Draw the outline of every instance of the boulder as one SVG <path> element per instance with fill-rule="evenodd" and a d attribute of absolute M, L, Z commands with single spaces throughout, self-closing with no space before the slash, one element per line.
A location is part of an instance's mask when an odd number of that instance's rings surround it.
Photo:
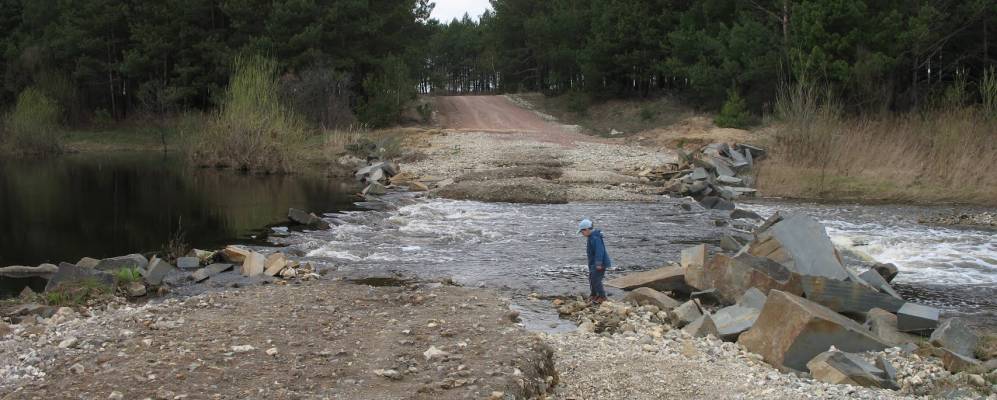
<path fill-rule="evenodd" d="M 266 257 L 264 265 L 265 270 L 264 273 L 269 276 L 274 276 L 278 274 L 287 266 L 287 262 L 286 258 L 284 254 L 280 252 L 276 252 Z"/>
<path fill-rule="evenodd" d="M 842 384 L 889 389 L 899 389 L 895 381 L 891 380 L 887 372 L 869 363 L 856 354 L 850 354 L 839 351 L 827 351 L 816 356 L 806 364 L 813 378 L 820 381 L 833 384 Z"/>
<path fill-rule="evenodd" d="M 752 327 L 760 314 L 767 297 L 757 289 L 751 287 L 740 300 L 739 298 L 738 304 L 718 310 L 712 317 L 718 333 L 718 337 L 726 341 L 736 341 L 739 335 Z"/>
<path fill-rule="evenodd" d="M 793 272 L 803 276 L 814 276 L 846 281 L 850 276 L 842 264 L 836 251 L 824 227 L 817 221 L 807 215 L 792 215 L 776 223 L 766 230 L 756 234 L 756 240 L 749 246 L 748 253 L 755 256 L 769 258 L 786 266 Z"/>
<path fill-rule="evenodd" d="M 735 205 L 731 202 L 720 197 L 714 196 L 708 196 L 699 201 L 698 203 L 706 209 L 725 210 L 735 210 Z"/>
<path fill-rule="evenodd" d="M 727 163 L 727 162 L 719 158 L 714 157 L 709 160 L 711 165 L 714 167 L 717 176 L 721 176 L 734 177 L 736 174 Z"/>
<path fill-rule="evenodd" d="M 150 261 L 140 254 L 131 254 L 129 255 L 102 259 L 94 268 L 103 271 L 115 271 L 126 268 L 146 269 Z"/>
<path fill-rule="evenodd" d="M 673 292 L 690 293 L 689 288 L 685 281 L 685 274 L 683 268 L 676 266 L 669 266 L 643 272 L 633 273 L 607 281 L 606 285 L 625 290 L 632 290 L 641 287 L 648 287 L 656 290 L 660 292 Z"/>
<path fill-rule="evenodd" d="M 871 268 L 876 271 L 881 276 L 889 283 L 895 278 L 899 271 L 896 265 L 889 263 L 878 263 Z"/>
<path fill-rule="evenodd" d="M 706 169 L 701 167 L 696 167 L 693 171 L 691 175 L 691 179 L 696 181 L 705 180 L 709 177 L 709 174 Z"/>
<path fill-rule="evenodd" d="M 231 245 L 226 247 L 223 251 L 223 255 L 225 256 L 225 259 L 232 263 L 242 263 L 245 259 L 251 252 L 251 251 L 242 247 L 238 246 Z"/>
<path fill-rule="evenodd" d="M 17 279 L 30 278 L 36 278 L 49 279 L 58 272 L 59 268 L 52 264 L 42 264 L 36 267 L 24 266 L 11 266 L 0 268 L 0 277 L 5 278 L 13 278 Z"/>
<path fill-rule="evenodd" d="M 262 254 L 255 252 L 250 252 L 245 258 L 241 267 L 240 272 L 243 276 L 251 277 L 263 274 L 265 270 L 265 258 Z"/>
<path fill-rule="evenodd" d="M 715 337 L 720 337 L 715 323 L 710 314 L 704 314 L 688 325 L 681 329 L 692 337 L 705 337 L 712 334 Z"/>
<path fill-rule="evenodd" d="M 803 276 L 801 280 L 806 298 L 840 313 L 848 313 L 858 315 L 863 315 L 873 308 L 880 308 L 892 312 L 898 312 L 905 302 L 889 295 L 878 292 L 869 287 L 855 282 L 838 280 L 815 276 Z"/>
<path fill-rule="evenodd" d="M 757 288 L 763 293 L 767 293 L 771 290 L 775 289 L 799 295 L 803 294 L 800 277 L 793 273 L 786 267 L 769 259 L 742 254 L 732 258 L 721 254 L 713 257 L 705 269 L 703 276 L 704 288 L 716 288 L 718 297 L 724 304 L 732 304 L 750 288 Z"/>
<path fill-rule="evenodd" d="M 46 292 L 57 289 L 61 286 L 75 283 L 86 280 L 92 280 L 100 284 L 110 287 L 114 287 L 116 280 L 115 276 L 110 273 L 96 269 L 79 267 L 74 264 L 62 262 L 58 267 L 58 271 L 49 279 L 45 288 Z"/>
<path fill-rule="evenodd" d="M 322 230 L 330 228 L 330 225 L 325 221 L 313 213 L 309 213 L 300 209 L 289 208 L 288 215 L 288 219 L 298 224 L 307 226 Z"/>
<path fill-rule="evenodd" d="M 802 371 L 806 371 L 806 363 L 832 346 L 848 352 L 880 351 L 888 346 L 857 323 L 823 306 L 792 294 L 777 290 L 770 290 L 765 305 L 752 328 L 742 334 L 738 340 L 747 350 L 761 355 L 766 362 L 778 368 L 788 368 Z"/>
<path fill-rule="evenodd" d="M 702 244 L 695 246 L 686 248 L 682 250 L 681 255 L 680 264 L 684 271 L 684 277 L 686 285 L 696 288 L 702 288 L 704 283 L 703 278 L 704 269 L 707 261 L 706 246 Z"/>
<path fill-rule="evenodd" d="M 168 276 L 171 272 L 175 271 L 175 268 L 167 262 L 154 256 L 149 263 L 148 267 L 142 271 L 145 281 L 150 285 L 156 286 L 162 284 L 164 278 Z"/>
<path fill-rule="evenodd" d="M 740 209 L 736 209 L 731 212 L 730 217 L 732 219 L 748 219 L 760 221 L 764 219 L 760 215 L 754 212 L 746 210 Z"/>
<path fill-rule="evenodd" d="M 959 318 L 949 318 L 939 324 L 930 337 L 930 342 L 934 345 L 939 346 L 966 357 L 973 357 L 978 343 L 979 339 L 975 332 L 965 324 L 963 320 Z"/>
<path fill-rule="evenodd" d="M 874 335 L 878 337 L 885 343 L 895 347 L 907 343 L 918 343 L 923 341 L 919 336 L 899 331 L 897 325 L 898 321 L 898 317 L 891 312 L 878 308 L 872 308 L 866 315 L 865 325 Z"/>
<path fill-rule="evenodd" d="M 897 327 L 900 332 L 925 332 L 930 331 L 936 328 L 939 320 L 939 310 L 935 308 L 914 303 L 907 302 L 897 312 Z"/>
<path fill-rule="evenodd" d="M 677 328 L 681 328 L 700 318 L 703 314 L 700 308 L 695 301 L 690 300 L 673 309 L 669 313 L 669 317 L 673 326 Z"/>
<path fill-rule="evenodd" d="M 96 268 L 101 260 L 89 257 L 82 257 L 75 265 L 86 268 Z"/>
<path fill-rule="evenodd" d="M 735 252 L 739 251 L 745 245 L 733 236 L 729 234 L 725 234 L 721 237 L 720 246 L 721 248 L 728 251 Z"/>
<path fill-rule="evenodd" d="M 187 270 L 196 269 L 200 267 L 200 259 L 197 257 L 180 257 L 176 259 L 177 267 L 183 270 Z"/>
<path fill-rule="evenodd" d="M 624 301 L 632 303 L 636 305 L 655 305 L 659 310 L 666 311 L 672 310 L 680 305 L 680 303 L 666 295 L 648 287 L 640 287 L 630 292 L 625 296 Z"/>
<path fill-rule="evenodd" d="M 216 263 L 206 266 L 206 267 L 196 271 L 192 275 L 192 279 L 196 282 L 200 282 L 220 273 L 233 268 L 233 264 Z"/>
<path fill-rule="evenodd" d="M 130 297 L 138 297 L 145 296 L 147 292 L 146 287 L 142 282 L 134 281 L 128 284 L 125 288 L 126 293 Z"/>
<path fill-rule="evenodd" d="M 957 353 L 946 348 L 939 349 L 943 366 L 946 370 L 954 374 L 956 374 L 960 372 L 973 371 L 979 368 L 982 364 L 980 361 L 970 356 L 967 356 Z"/>
<path fill-rule="evenodd" d="M 373 195 L 373 196 L 384 195 L 386 192 L 386 188 L 381 184 L 377 182 L 371 182 L 360 194 L 364 196 Z"/>

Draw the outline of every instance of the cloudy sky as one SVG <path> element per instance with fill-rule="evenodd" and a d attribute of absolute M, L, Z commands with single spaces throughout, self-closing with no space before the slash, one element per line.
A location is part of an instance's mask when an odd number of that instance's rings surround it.
<path fill-rule="evenodd" d="M 460 18 L 467 12 L 474 20 L 487 9 L 489 8 L 489 4 L 488 0 L 434 0 L 436 5 L 432 13 L 432 17 L 444 22 L 448 22 L 455 18 Z"/>

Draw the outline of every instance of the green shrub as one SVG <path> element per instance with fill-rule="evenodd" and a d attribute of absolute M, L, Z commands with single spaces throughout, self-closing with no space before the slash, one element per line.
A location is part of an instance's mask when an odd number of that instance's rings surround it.
<path fill-rule="evenodd" d="M 744 129 L 751 125 L 753 118 L 747 108 L 745 100 L 741 98 L 737 91 L 733 89 L 728 92 L 728 99 L 722 107 L 720 112 L 714 121 L 717 126 L 725 128 L 733 128 Z"/>
<path fill-rule="evenodd" d="M 345 148 L 349 154 L 362 159 L 373 158 L 384 160 L 396 159 L 402 155 L 403 150 L 402 141 L 400 137 L 396 135 L 389 135 L 378 139 L 373 139 L 369 137 L 358 138 L 355 142 L 346 145 Z"/>
<path fill-rule="evenodd" d="M 591 97 L 585 93 L 577 91 L 573 91 L 566 95 L 567 109 L 572 112 L 583 115 L 587 112 L 592 102 Z"/>
<path fill-rule="evenodd" d="M 989 118 L 997 118 L 997 68 L 989 67 L 985 72 L 979 86 L 980 95 L 982 100 L 984 114 Z"/>
<path fill-rule="evenodd" d="M 384 127 L 396 123 L 407 105 L 416 96 L 415 83 L 411 78 L 408 68 L 404 61 L 398 57 L 390 56 L 382 61 L 379 70 L 364 80 L 363 87 L 367 96 L 360 108 L 360 114 L 362 121 L 373 127 Z"/>
<path fill-rule="evenodd" d="M 137 267 L 125 267 L 127 268 L 122 268 L 115 271 L 115 275 L 119 284 L 126 284 L 138 281 L 142 279 L 142 275 L 140 271 Z"/>
<path fill-rule="evenodd" d="M 417 112 L 418 112 L 423 123 L 428 123 L 432 121 L 432 117 L 433 107 L 429 102 L 420 104 L 416 108 Z"/>
<path fill-rule="evenodd" d="M 294 147 L 302 143 L 306 135 L 304 124 L 293 112 L 280 101 L 276 60 L 257 56 L 235 58 L 233 73 L 219 111 L 190 145 L 188 153 L 197 164 L 238 168 L 242 170 L 264 172 L 287 172 L 291 171 L 290 154 Z"/>
<path fill-rule="evenodd" d="M 5 117 L 3 122 L 4 134 L 1 139 L 16 152 L 31 154 L 50 154 L 62 152 L 62 148 L 59 142 L 59 137 L 61 113 L 60 108 L 56 102 L 34 87 L 29 87 L 19 94 L 14 110 Z"/>

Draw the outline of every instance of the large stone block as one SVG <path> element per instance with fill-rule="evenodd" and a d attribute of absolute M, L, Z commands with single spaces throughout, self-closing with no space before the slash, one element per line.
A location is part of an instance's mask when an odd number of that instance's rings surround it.
<path fill-rule="evenodd" d="M 740 300 L 739 298 L 738 304 L 718 310 L 712 317 L 720 338 L 726 341 L 736 341 L 739 335 L 751 328 L 753 326 L 760 314 L 767 297 L 757 289 L 751 287 Z"/>
<path fill-rule="evenodd" d="M 681 266 L 684 270 L 685 283 L 693 288 L 700 289 L 704 289 L 703 272 L 707 261 L 706 248 L 705 244 L 687 248 L 681 251 Z"/>
<path fill-rule="evenodd" d="M 126 268 L 146 269 L 150 261 L 140 254 L 131 254 L 124 256 L 114 257 L 102 259 L 94 268 L 103 271 L 114 271 Z"/>
<path fill-rule="evenodd" d="M 799 276 L 791 272 L 787 267 L 766 258 L 756 257 L 746 254 L 741 254 L 733 258 L 723 255 L 715 255 L 705 269 L 703 275 L 703 285 L 707 288 L 717 288 L 717 296 L 724 304 L 732 304 L 750 288 L 757 288 L 764 294 L 773 289 L 784 291 L 798 295 L 802 295 L 803 291 Z"/>
<path fill-rule="evenodd" d="M 705 337 L 709 335 L 716 337 L 720 336 L 715 322 L 710 314 L 704 314 L 688 325 L 681 330 L 694 337 Z"/>
<path fill-rule="evenodd" d="M 702 311 L 695 301 L 690 300 L 675 308 L 669 313 L 669 315 L 672 325 L 677 328 L 681 328 L 693 322 L 703 316 Z"/>
<path fill-rule="evenodd" d="M 142 271 L 146 283 L 153 285 L 161 285 L 166 277 L 176 270 L 175 268 L 167 262 L 157 257 L 153 256 L 149 263 L 148 267 Z"/>
<path fill-rule="evenodd" d="M 20 279 L 25 278 L 38 278 L 49 279 L 58 272 L 59 268 L 52 264 L 42 264 L 36 267 L 24 266 L 11 266 L 0 268 L 0 277 L 7 278 L 16 278 Z"/>
<path fill-rule="evenodd" d="M 979 339 L 976 333 L 959 318 L 949 318 L 941 323 L 930 336 L 931 343 L 967 357 L 973 357 Z"/>
<path fill-rule="evenodd" d="M 265 269 L 264 273 L 269 276 L 274 276 L 276 275 L 287 266 L 287 262 L 286 258 L 284 254 L 280 252 L 275 252 L 266 257 L 265 264 Z"/>
<path fill-rule="evenodd" d="M 858 275 L 858 278 L 867 283 L 871 286 L 878 289 L 878 290 L 895 298 L 900 300 L 904 300 L 877 271 L 873 269 L 870 269 Z"/>
<path fill-rule="evenodd" d="M 935 308 L 914 303 L 905 303 L 897 312 L 897 327 L 900 332 L 925 332 L 933 330 L 937 327 L 939 319 L 939 310 Z"/>
<path fill-rule="evenodd" d="M 195 271 L 192 275 L 192 280 L 196 282 L 200 282 L 220 273 L 233 268 L 233 264 L 216 263 L 207 266 L 199 270 Z"/>
<path fill-rule="evenodd" d="M 889 389 L 898 389 L 896 382 L 891 379 L 886 371 L 869 363 L 857 355 L 836 351 L 828 351 L 818 355 L 807 363 L 807 367 L 814 379 L 831 384 L 842 384 Z"/>
<path fill-rule="evenodd" d="M 898 312 L 905 302 L 889 295 L 878 292 L 867 286 L 851 281 L 845 281 L 813 276 L 803 276 L 801 280 L 806 298 L 840 313 L 847 313 L 863 315 L 873 308 L 880 308 L 892 312 Z"/>
<path fill-rule="evenodd" d="M 893 346 L 899 346 L 908 343 L 918 343 L 924 340 L 919 336 L 899 331 L 897 325 L 898 321 L 898 317 L 891 312 L 878 308 L 873 308 L 867 312 L 865 326 L 875 335 L 888 345 Z"/>
<path fill-rule="evenodd" d="M 970 356 L 966 356 L 945 348 L 940 349 L 943 367 L 948 371 L 954 374 L 978 369 L 982 363 L 978 360 Z"/>
<path fill-rule="evenodd" d="M 261 253 L 251 252 L 245 258 L 241 267 L 240 272 L 243 276 L 251 277 L 263 274 L 265 270 L 265 258 Z"/>
<path fill-rule="evenodd" d="M 748 253 L 755 256 L 769 258 L 784 265 L 794 272 L 803 276 L 816 276 L 839 280 L 845 280 L 849 277 L 824 227 L 817 221 L 807 215 L 794 215 L 786 217 L 769 228 L 756 234 L 756 241 L 749 246 Z"/>
<path fill-rule="evenodd" d="M 666 295 L 648 287 L 640 287 L 630 292 L 625 296 L 624 301 L 639 305 L 654 305 L 660 310 L 665 311 L 669 311 L 681 305 L 680 303 Z"/>
<path fill-rule="evenodd" d="M 309 213 L 305 211 L 293 208 L 290 208 L 288 212 L 288 219 L 299 224 L 313 227 L 319 229 L 328 229 L 330 225 L 319 217 L 313 213 Z"/>
<path fill-rule="evenodd" d="M 889 283 L 895 278 L 899 271 L 898 267 L 891 263 L 878 263 L 871 268 L 876 271 Z"/>
<path fill-rule="evenodd" d="M 752 328 L 740 336 L 738 342 L 745 346 L 747 350 L 761 355 L 766 362 L 778 368 L 789 368 L 805 372 L 807 362 L 833 345 L 842 351 L 853 352 L 878 351 L 884 349 L 888 346 L 857 323 L 821 305 L 791 294 L 777 290 L 770 290 L 764 307 Z"/>
<path fill-rule="evenodd" d="M 114 275 L 110 273 L 90 268 L 85 268 L 72 264 L 63 262 L 58 266 L 58 270 L 50 277 L 44 291 L 51 291 L 57 289 L 62 286 L 76 283 L 88 280 L 110 287 L 114 287 L 116 280 Z"/>
<path fill-rule="evenodd" d="M 251 251 L 247 249 L 240 246 L 230 245 L 223 250 L 223 254 L 226 260 L 232 263 L 242 263 L 245 259 L 251 252 Z"/>
<path fill-rule="evenodd" d="M 180 257 L 176 259 L 177 263 L 177 267 L 183 270 L 188 270 L 197 269 L 200 265 L 200 259 L 197 257 Z"/>
<path fill-rule="evenodd" d="M 661 292 L 676 292 L 687 293 L 691 292 L 689 287 L 685 281 L 685 274 L 683 268 L 676 266 L 669 266 L 643 272 L 633 273 L 607 281 L 606 285 L 625 290 L 632 290 L 641 287 L 648 287 Z"/>

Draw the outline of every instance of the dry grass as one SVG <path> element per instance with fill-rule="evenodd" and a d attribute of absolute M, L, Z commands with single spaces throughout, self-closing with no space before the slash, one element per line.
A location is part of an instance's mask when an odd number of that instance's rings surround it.
<path fill-rule="evenodd" d="M 765 195 L 815 199 L 911 202 L 953 202 L 997 206 L 997 176 L 989 168 L 997 162 L 997 120 L 990 118 L 982 108 L 964 107 L 940 108 L 930 112 L 874 117 L 844 117 L 832 101 L 828 101 L 820 88 L 793 87 L 780 100 L 780 123 L 771 127 L 771 157 L 758 169 L 758 187 Z"/>
<path fill-rule="evenodd" d="M 622 137 L 665 126 L 669 126 L 694 115 L 693 111 L 673 99 L 666 97 L 643 99 L 613 99 L 601 102 L 588 99 L 581 102 L 577 101 L 579 94 L 567 94 L 550 98 L 538 93 L 524 93 L 517 95 L 536 107 L 538 110 L 553 116 L 561 123 L 578 125 L 596 135 L 609 137 L 612 130 L 620 131 Z"/>

